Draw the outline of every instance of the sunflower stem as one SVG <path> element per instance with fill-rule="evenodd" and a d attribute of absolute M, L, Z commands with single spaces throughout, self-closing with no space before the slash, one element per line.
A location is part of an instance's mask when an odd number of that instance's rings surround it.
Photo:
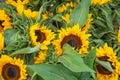
<path fill-rule="evenodd" d="M 35 77 L 37 73 L 35 71 L 33 75 L 32 74 L 31 80 L 34 80 L 34 76 Z"/>

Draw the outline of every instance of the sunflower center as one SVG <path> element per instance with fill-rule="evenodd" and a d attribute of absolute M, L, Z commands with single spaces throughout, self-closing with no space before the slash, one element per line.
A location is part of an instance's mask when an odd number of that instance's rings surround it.
<path fill-rule="evenodd" d="M 38 42 L 42 43 L 46 38 L 46 37 L 44 33 L 39 31 L 40 30 L 36 30 L 35 33 L 35 34 L 37 37 L 36 42 Z"/>
<path fill-rule="evenodd" d="M 2 69 L 2 75 L 5 80 L 18 80 L 20 77 L 20 70 L 18 66 L 10 64 L 10 63 L 6 64 L 5 64 Z"/>
<path fill-rule="evenodd" d="M 104 75 L 110 75 L 112 72 L 109 71 L 103 67 L 99 64 L 96 66 L 98 72 Z M 101 56 L 103 57 L 99 57 L 98 59 L 104 61 L 108 61 L 109 57 L 105 56 Z M 114 69 L 113 65 L 112 68 Z M 110 63 L 111 63 L 111 62 L 110 61 Z"/>
<path fill-rule="evenodd" d="M 0 20 L 0 27 L 4 28 L 5 27 L 1 24 L 5 21 Z"/>
<path fill-rule="evenodd" d="M 80 49 L 82 44 L 82 43 L 79 37 L 75 35 L 72 34 L 64 37 L 62 42 L 61 43 L 61 49 L 65 43 L 69 43 L 68 44 L 76 49 Z"/>

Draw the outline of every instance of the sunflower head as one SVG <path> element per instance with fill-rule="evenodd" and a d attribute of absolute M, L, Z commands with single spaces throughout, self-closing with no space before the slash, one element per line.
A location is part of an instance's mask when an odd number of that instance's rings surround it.
<path fill-rule="evenodd" d="M 38 11 L 31 11 L 31 9 L 27 9 L 23 6 L 25 5 L 17 5 L 17 7 L 16 8 L 19 15 L 22 16 L 23 11 L 25 15 L 27 18 L 33 18 L 33 19 L 37 18 L 38 14 Z"/>
<path fill-rule="evenodd" d="M 0 32 L 0 52 L 4 47 L 4 38 L 3 33 Z"/>
<path fill-rule="evenodd" d="M 66 7 L 63 3 L 62 5 L 57 8 L 57 12 L 60 13 L 64 12 L 67 8 Z"/>
<path fill-rule="evenodd" d="M 120 28 L 119 26 L 118 35 L 118 42 L 120 45 Z"/>
<path fill-rule="evenodd" d="M 34 63 L 36 64 L 43 63 L 46 59 L 46 55 L 47 57 L 46 51 L 40 51 L 34 58 Z"/>
<path fill-rule="evenodd" d="M 105 68 L 98 64 L 96 65 L 97 75 L 97 80 L 118 80 L 118 76 L 120 73 L 120 68 L 119 70 L 120 66 L 120 63 L 118 61 L 116 55 L 115 57 L 115 53 L 111 47 L 108 47 L 107 43 L 105 43 L 105 44 L 102 49 L 102 47 L 101 47 L 96 50 L 96 55 L 98 59 L 102 61 L 106 61 L 110 63 L 113 69 L 113 72 L 111 72 L 105 69 Z"/>
<path fill-rule="evenodd" d="M 49 49 L 48 48 L 47 46 L 51 44 L 51 40 L 53 40 L 55 35 L 54 35 L 53 31 L 52 33 L 50 29 L 49 31 L 46 27 L 47 26 L 41 26 L 41 27 L 37 24 L 36 24 L 30 27 L 30 35 L 31 41 L 33 45 L 37 45 L 42 44 L 40 48 L 40 49 L 45 50 Z"/>
<path fill-rule="evenodd" d="M 22 80 L 26 79 L 27 74 L 26 73 L 26 65 L 24 65 L 24 62 L 22 60 L 14 58 L 12 58 L 6 55 L 2 55 L 0 59 L 0 74 L 2 78 L 2 80 Z"/>
<path fill-rule="evenodd" d="M 12 28 L 9 16 L 6 14 L 4 10 L 0 10 L 0 16 L 1 14 L 0 19 L 0 32 L 2 32 L 6 29 L 8 28 Z"/>
<path fill-rule="evenodd" d="M 88 19 L 85 25 L 82 29 L 82 31 L 86 31 L 90 28 L 90 24 L 92 20 L 93 22 L 93 18 L 91 18 L 92 16 L 92 14 L 88 14 Z"/>
<path fill-rule="evenodd" d="M 111 2 L 113 0 L 92 0 L 91 3 L 91 4 L 96 5 L 97 4 L 102 5 L 108 2 Z"/>
<path fill-rule="evenodd" d="M 24 5 L 28 3 L 30 1 L 28 0 L 6 0 L 7 5 L 8 4 L 12 4 L 10 5 L 17 7 L 19 5 Z"/>
<path fill-rule="evenodd" d="M 55 44 L 55 49 L 57 52 L 56 56 L 57 55 L 58 56 L 62 55 L 62 48 L 65 43 L 68 43 L 70 45 L 81 54 L 83 53 L 87 53 L 87 49 L 89 44 L 88 38 L 90 37 L 90 34 L 86 34 L 85 31 L 81 31 L 81 30 L 78 24 L 76 25 L 74 25 L 74 26 L 70 28 L 64 29 L 59 30 L 59 36 L 58 34 L 59 38 L 59 39 L 53 41 L 54 46 Z"/>
<path fill-rule="evenodd" d="M 71 15 L 67 14 L 63 16 L 62 15 L 62 19 L 67 23 L 69 23 L 69 20 L 70 16 Z"/>

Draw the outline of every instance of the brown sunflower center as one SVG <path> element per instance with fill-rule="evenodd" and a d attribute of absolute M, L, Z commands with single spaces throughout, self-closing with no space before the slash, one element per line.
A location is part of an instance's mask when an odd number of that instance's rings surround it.
<path fill-rule="evenodd" d="M 98 72 L 104 75 L 110 75 L 112 72 L 109 71 L 99 64 L 96 66 Z M 98 59 L 102 61 L 108 61 L 109 57 L 105 56 L 100 57 Z M 114 69 L 113 65 L 112 68 Z M 110 61 L 110 63 L 111 63 L 111 62 Z"/>
<path fill-rule="evenodd" d="M 71 34 L 72 35 L 65 36 L 62 41 L 61 44 L 61 49 L 65 43 L 69 43 L 68 44 L 76 49 L 80 49 L 82 45 L 82 41 L 81 40 L 78 36 Z"/>
<path fill-rule="evenodd" d="M 18 66 L 8 63 L 9 64 L 5 64 L 2 69 L 2 75 L 5 80 L 18 80 L 20 77 L 20 70 Z"/>
<path fill-rule="evenodd" d="M 17 4 L 17 0 L 13 0 L 16 2 Z"/>
<path fill-rule="evenodd" d="M 41 32 L 38 30 L 37 31 L 36 29 L 35 34 L 37 37 L 36 42 L 40 42 L 41 44 L 45 39 L 46 41 L 46 38 L 45 33 Z"/>
<path fill-rule="evenodd" d="M 5 27 L 1 24 L 5 21 L 1 20 L 0 21 L 0 27 L 4 28 Z"/>

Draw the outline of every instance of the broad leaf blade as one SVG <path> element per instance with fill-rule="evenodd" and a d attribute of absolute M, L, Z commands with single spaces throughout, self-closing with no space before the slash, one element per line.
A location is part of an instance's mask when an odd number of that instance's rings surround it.
<path fill-rule="evenodd" d="M 93 69 L 96 57 L 96 48 L 92 49 L 87 55 L 87 57 L 86 55 L 84 60 L 87 65 L 92 69 Z M 87 72 L 83 72 L 80 76 L 79 80 L 87 80 L 91 78 L 89 77 L 94 78 L 96 80 L 95 74 L 93 73 Z M 91 77 L 91 76 L 92 76 L 93 77 Z"/>
<path fill-rule="evenodd" d="M 21 49 L 20 49 L 16 51 L 9 55 L 11 55 L 11 56 L 19 54 L 28 54 L 33 53 L 39 51 L 40 47 L 41 46 L 34 46 L 36 47 L 31 48 L 33 47 L 28 47 Z"/>
<path fill-rule="evenodd" d="M 103 67 L 108 70 L 108 71 L 113 72 L 113 68 L 112 68 L 110 63 L 105 61 L 101 61 L 98 59 L 96 59 L 96 62 L 101 65 L 103 66 L 101 67 Z"/>
<path fill-rule="evenodd" d="M 80 4 L 74 9 L 70 16 L 70 20 L 75 24 L 79 24 L 81 28 L 82 27 L 85 25 L 85 24 L 87 20 L 89 11 L 89 7 L 91 3 L 90 1 L 92 0 L 81 0 Z"/>
<path fill-rule="evenodd" d="M 63 47 L 63 55 L 59 57 L 58 62 L 64 63 L 62 64 L 69 69 L 74 72 L 95 72 L 87 66 L 83 61 L 83 60 L 78 54 L 75 50 L 71 49 L 73 48 L 67 44 L 66 43 Z"/>
<path fill-rule="evenodd" d="M 60 80 L 77 80 L 77 78 L 73 76 L 72 72 L 70 71 L 62 65 L 60 64 L 55 65 L 53 64 L 40 64 L 38 65 L 29 65 L 28 68 L 29 69 L 33 70 L 35 72 L 45 80 L 57 80 L 55 79 Z"/>

